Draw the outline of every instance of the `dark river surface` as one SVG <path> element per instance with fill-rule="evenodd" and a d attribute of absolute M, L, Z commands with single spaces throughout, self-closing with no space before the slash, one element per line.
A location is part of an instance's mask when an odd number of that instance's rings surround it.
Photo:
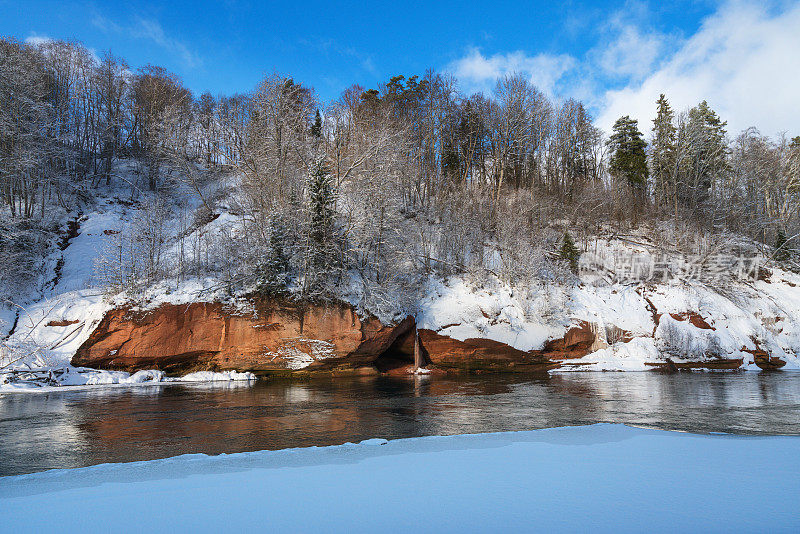
<path fill-rule="evenodd" d="M 118 387 L 44 393 L 0 395 L 0 475 L 13 475 L 55 468 L 70 468 L 105 463 L 155 459 L 189 453 L 213 454 L 354 442 L 373 437 L 394 438 L 434 435 L 517 430 L 608 422 L 700 433 L 721 432 L 740 434 L 800 434 L 800 372 L 684 373 L 665 375 L 650 372 L 628 373 L 593 373 L 560 374 L 539 378 L 513 376 L 370 378 L 341 378 L 303 382 L 270 382 Z"/>

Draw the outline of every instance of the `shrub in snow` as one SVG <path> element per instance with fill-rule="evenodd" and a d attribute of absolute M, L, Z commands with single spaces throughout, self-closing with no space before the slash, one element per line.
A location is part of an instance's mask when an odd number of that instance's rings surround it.
<path fill-rule="evenodd" d="M 723 356 L 723 352 L 719 338 L 715 331 L 696 328 L 687 321 L 677 321 L 668 314 L 664 314 L 661 318 L 655 333 L 656 341 L 659 349 L 665 353 L 678 358 L 687 359 L 695 359 L 699 357 L 718 358 Z"/>

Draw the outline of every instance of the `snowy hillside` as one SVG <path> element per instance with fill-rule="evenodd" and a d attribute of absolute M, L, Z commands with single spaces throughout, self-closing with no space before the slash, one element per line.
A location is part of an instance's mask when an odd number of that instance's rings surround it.
<path fill-rule="evenodd" d="M 785 369 L 800 369 L 800 275 L 774 268 L 766 281 L 732 278 L 713 284 L 678 279 L 669 283 L 605 281 L 586 276 L 572 283 L 550 281 L 513 287 L 488 274 L 480 283 L 470 282 L 465 276 L 431 277 L 422 289 L 416 317 L 418 326 L 458 340 L 484 338 L 498 341 L 524 351 L 539 350 L 550 340 L 560 338 L 572 327 L 586 321 L 598 334 L 591 354 L 570 362 L 561 369 L 645 371 L 668 358 L 676 362 L 721 358 L 742 360 L 741 368 L 755 371 L 754 354 L 761 350 L 786 362 Z M 77 385 L 166 381 L 161 372 L 126 373 L 70 368 L 70 359 L 110 308 L 126 303 L 150 309 L 164 303 L 222 300 L 246 310 L 246 302 L 227 292 L 225 266 L 216 270 L 208 250 L 217 255 L 231 253 L 214 247 L 227 241 L 234 243 L 243 232 L 242 219 L 229 207 L 231 196 L 219 197 L 215 216 L 187 222 L 186 214 L 198 212 L 201 202 L 188 188 L 182 193 L 183 203 L 163 207 L 165 241 L 160 259 L 167 276 L 138 290 L 108 290 L 108 281 L 99 280 L 122 248 L 119 241 L 139 230 L 136 223 L 149 216 L 147 195 L 138 191 L 134 202 L 131 189 L 119 188 L 104 190 L 84 213 L 63 215 L 63 226 L 74 220 L 73 231 L 46 259 L 44 281 L 28 301 L 3 308 L 2 366 L 5 374 L 31 371 L 51 385 Z M 649 251 L 623 240 L 595 241 L 602 250 L 648 258 Z M 251 378 L 247 375 L 224 373 L 201 375 L 205 379 Z M 195 276 L 190 265 L 199 258 L 206 264 Z M 693 314 L 702 318 L 702 329 L 685 318 Z M 25 389 L 18 384 L 4 384 L 2 390 Z M 219 185 L 213 183 L 205 194 L 214 194 Z"/>
<path fill-rule="evenodd" d="M 79 346 L 83 344 L 107 311 L 120 304 L 130 302 L 130 297 L 123 291 L 112 295 L 98 277 L 98 264 L 100 260 L 114 254 L 118 237 L 134 231 L 131 223 L 138 217 L 145 200 L 137 190 L 138 201 L 131 202 L 134 192 L 126 188 L 111 188 L 101 192 L 92 207 L 84 213 L 64 214 L 61 222 L 66 228 L 71 220 L 77 221 L 76 231 L 60 244 L 52 243 L 52 252 L 44 261 L 45 274 L 38 287 L 31 287 L 25 300 L 0 306 L 0 391 L 45 391 L 50 387 L 110 384 L 135 384 L 177 380 L 166 377 L 162 371 L 142 371 L 132 375 L 126 372 L 77 369 L 70 366 L 70 360 Z M 177 280 L 151 288 L 149 294 L 154 300 L 150 306 L 163 302 L 190 302 L 204 295 L 213 299 L 217 294 L 209 287 L 218 285 L 218 279 L 185 279 L 176 292 Z M 254 380 L 253 374 L 232 372 L 218 373 L 201 372 L 182 377 L 186 381 L 231 380 Z M 37 382 L 9 383 L 12 371 Z M 168 224 L 174 227 L 179 222 L 173 211 Z M 204 233 L 213 233 L 215 222 L 202 229 Z M 185 199 L 192 199 L 190 192 L 186 192 Z M 142 302 L 143 295 L 139 295 L 136 302 Z M 120 172 L 131 172 L 126 166 Z"/>

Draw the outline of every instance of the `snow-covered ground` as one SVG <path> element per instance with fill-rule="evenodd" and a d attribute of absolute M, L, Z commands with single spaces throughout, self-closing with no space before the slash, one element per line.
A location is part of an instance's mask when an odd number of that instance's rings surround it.
<path fill-rule="evenodd" d="M 190 531 L 195 532 L 245 531 L 272 532 L 494 532 L 498 531 L 577 532 L 798 532 L 800 523 L 796 500 L 800 489 L 800 437 L 749 437 L 726 435 L 699 435 L 603 424 L 519 432 L 429 437 L 394 440 L 373 439 L 357 444 L 210 456 L 190 455 L 161 460 L 52 471 L 1 479 L 2 531 L 22 533 L 54 530 L 90 532 Z"/>
<path fill-rule="evenodd" d="M 202 371 L 192 373 L 179 377 L 168 377 L 160 370 L 143 370 L 132 373 L 65 366 L 47 370 L 52 386 L 40 380 L 33 382 L 21 382 L 0 384 L 0 393 L 20 392 L 33 393 L 40 392 L 63 391 L 65 387 L 73 390 L 82 387 L 101 386 L 126 386 L 183 383 L 240 381 L 254 381 L 258 378 L 253 373 L 247 372 L 225 371 L 220 372 Z M 21 377 L 26 378 L 24 372 Z"/>

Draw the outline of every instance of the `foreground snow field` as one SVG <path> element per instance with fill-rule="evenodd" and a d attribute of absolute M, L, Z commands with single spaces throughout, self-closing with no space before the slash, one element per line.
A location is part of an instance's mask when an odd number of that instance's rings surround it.
<path fill-rule="evenodd" d="M 566 531 L 645 532 L 717 531 L 797 532 L 800 528 L 797 499 L 800 488 L 800 437 L 748 437 L 725 435 L 698 435 L 603 424 L 519 432 L 415 438 L 390 441 L 375 439 L 356 444 L 214 456 L 190 455 L 161 460 L 53 471 L 0 479 L 1 529 L 6 532 L 41 532 L 50 530 L 92 532 L 166 531 L 409 532 Z"/>

